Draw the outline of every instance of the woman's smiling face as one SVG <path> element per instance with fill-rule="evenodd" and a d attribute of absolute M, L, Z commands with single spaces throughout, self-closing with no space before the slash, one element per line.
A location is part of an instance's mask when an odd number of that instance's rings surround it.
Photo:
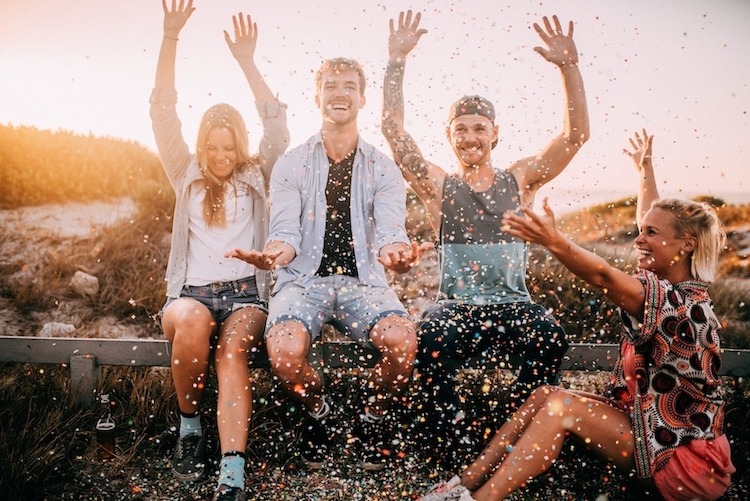
<path fill-rule="evenodd" d="M 681 261 L 688 262 L 688 271 L 690 255 L 688 251 L 693 249 L 690 245 L 686 245 L 688 239 L 688 235 L 675 235 L 674 218 L 669 212 L 659 208 L 652 208 L 645 215 L 642 221 L 640 232 L 635 242 L 640 254 L 638 261 L 639 268 L 655 272 L 661 278 L 666 278 Z"/>
<path fill-rule="evenodd" d="M 229 129 L 221 127 L 214 127 L 208 132 L 206 146 L 207 164 L 212 174 L 222 181 L 224 181 L 230 177 L 237 163 L 237 153 L 233 134 Z"/>

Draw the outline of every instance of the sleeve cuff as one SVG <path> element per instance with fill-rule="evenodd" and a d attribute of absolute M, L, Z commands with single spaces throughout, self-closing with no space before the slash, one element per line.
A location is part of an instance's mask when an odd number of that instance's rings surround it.
<path fill-rule="evenodd" d="M 281 110 L 285 110 L 287 107 L 287 105 L 277 100 L 271 101 L 259 101 L 255 103 L 260 119 L 270 118 L 274 118 L 280 115 Z"/>
<path fill-rule="evenodd" d="M 177 91 L 173 88 L 153 88 L 149 101 L 150 104 L 173 104 L 177 103 Z"/>

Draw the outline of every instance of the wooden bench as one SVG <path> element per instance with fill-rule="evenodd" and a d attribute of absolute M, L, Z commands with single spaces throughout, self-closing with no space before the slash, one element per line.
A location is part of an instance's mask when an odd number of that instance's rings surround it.
<path fill-rule="evenodd" d="M 95 393 L 98 388 L 102 366 L 107 365 L 141 367 L 170 367 L 170 346 L 166 340 L 34 337 L 0 336 L 0 362 L 50 364 L 69 364 L 72 391 L 81 405 L 90 406 L 94 403 Z M 371 368 L 380 360 L 377 350 L 364 348 L 352 341 L 328 340 L 314 345 L 310 356 L 311 362 L 333 368 Z M 607 371 L 613 370 L 618 354 L 618 344 L 571 343 L 562 365 L 562 370 Z M 721 375 L 731 377 L 750 377 L 750 350 L 723 349 Z M 471 369 L 485 368 L 512 369 L 518 365 L 518 358 L 510 356 L 479 356 L 466 362 L 465 367 Z M 253 368 L 270 368 L 267 357 L 263 351 L 248 361 Z"/>

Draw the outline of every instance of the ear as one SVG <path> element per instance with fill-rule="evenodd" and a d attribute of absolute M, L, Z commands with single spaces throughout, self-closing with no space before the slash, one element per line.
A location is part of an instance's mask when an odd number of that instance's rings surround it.
<path fill-rule="evenodd" d="M 681 249 L 686 252 L 692 252 L 696 249 L 697 245 L 697 238 L 693 236 L 689 236 L 684 239 Z"/>
<path fill-rule="evenodd" d="M 320 98 L 318 93 L 317 92 L 314 98 L 315 103 L 317 108 L 320 108 Z"/>
<path fill-rule="evenodd" d="M 364 94 L 361 94 L 360 97 L 360 106 L 358 107 L 362 108 L 365 106 L 366 102 L 366 98 Z"/>
<path fill-rule="evenodd" d="M 493 130 L 493 136 L 491 142 L 492 143 L 493 143 L 499 139 L 499 127 L 498 125 L 494 125 Z"/>
<path fill-rule="evenodd" d="M 447 141 L 448 139 L 449 144 L 453 144 L 452 143 L 450 127 L 451 126 L 447 126 L 445 130 Z"/>

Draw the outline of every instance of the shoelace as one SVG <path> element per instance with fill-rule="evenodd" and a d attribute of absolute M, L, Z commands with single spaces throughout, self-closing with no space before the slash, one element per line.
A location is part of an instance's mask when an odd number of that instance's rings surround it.
<path fill-rule="evenodd" d="M 199 445 L 200 439 L 197 435 L 192 435 L 179 440 L 177 448 L 177 454 L 180 459 L 190 456 L 195 456 Z"/>

